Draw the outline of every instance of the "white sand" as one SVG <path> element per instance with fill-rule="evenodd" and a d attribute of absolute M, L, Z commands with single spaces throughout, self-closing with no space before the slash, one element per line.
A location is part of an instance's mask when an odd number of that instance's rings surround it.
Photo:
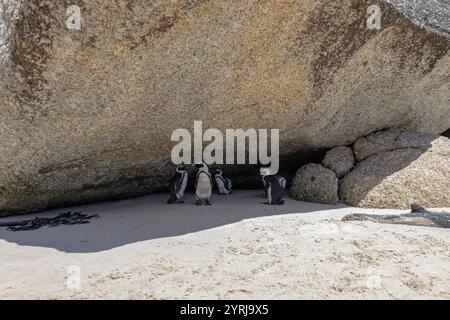
<path fill-rule="evenodd" d="M 450 298 L 450 230 L 433 228 L 380 224 L 369 222 L 340 222 L 343 216 L 350 212 L 393 213 L 387 210 L 363 210 L 340 206 L 326 206 L 288 200 L 285 206 L 263 206 L 259 191 L 240 191 L 228 197 L 215 196 L 213 207 L 197 207 L 189 194 L 187 205 L 165 205 L 166 195 L 157 195 L 117 202 L 102 203 L 69 209 L 100 214 L 100 218 L 87 225 L 63 226 L 26 232 L 10 232 L 0 228 L 0 298 L 81 299 L 89 298 L 100 299 L 155 299 L 178 298 L 187 299 L 274 299 L 349 298 L 364 299 L 368 298 L 383 299 Z M 69 289 L 66 284 L 67 269 L 71 264 L 81 267 L 81 290 Z M 53 216 L 63 210 L 42 213 L 42 216 Z M 2 220 L 17 220 L 17 217 Z"/>

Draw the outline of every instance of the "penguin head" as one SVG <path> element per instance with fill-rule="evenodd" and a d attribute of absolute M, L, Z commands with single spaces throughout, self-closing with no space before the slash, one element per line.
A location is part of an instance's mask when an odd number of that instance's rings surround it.
<path fill-rule="evenodd" d="M 187 167 L 183 164 L 182 164 L 178 166 L 177 165 L 176 171 L 179 172 L 183 172 L 187 171 Z"/>
<path fill-rule="evenodd" d="M 270 169 L 268 168 L 263 168 L 265 167 L 261 168 L 260 169 L 260 173 L 264 178 L 264 176 L 268 176 L 271 175 Z"/>
<path fill-rule="evenodd" d="M 212 171 L 214 172 L 214 176 L 222 176 L 223 174 L 222 170 L 221 170 L 217 168 L 216 168 Z"/>
<path fill-rule="evenodd" d="M 199 169 L 199 171 L 204 171 L 209 172 L 209 170 L 207 164 L 203 162 L 204 163 L 195 164 L 195 167 Z"/>

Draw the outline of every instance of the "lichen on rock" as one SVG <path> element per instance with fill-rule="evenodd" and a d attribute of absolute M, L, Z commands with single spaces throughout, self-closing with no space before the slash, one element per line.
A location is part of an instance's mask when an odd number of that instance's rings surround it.
<path fill-rule="evenodd" d="M 297 172 L 294 178 L 291 188 L 291 195 L 295 200 L 326 204 L 338 204 L 338 178 L 334 172 L 318 164 L 310 164 L 301 167 Z"/>

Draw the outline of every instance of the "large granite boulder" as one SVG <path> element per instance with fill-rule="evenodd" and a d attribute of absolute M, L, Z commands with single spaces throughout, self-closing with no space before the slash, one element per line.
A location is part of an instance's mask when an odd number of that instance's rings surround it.
<path fill-rule="evenodd" d="M 297 172 L 294 178 L 291 188 L 291 196 L 297 200 L 316 203 L 329 204 L 338 204 L 338 179 L 335 173 L 319 164 L 310 164 L 301 167 Z"/>
<path fill-rule="evenodd" d="M 353 170 L 341 181 L 339 190 L 341 200 L 349 205 L 373 208 L 389 208 L 408 209 L 413 202 L 419 203 L 425 207 L 450 207 L 450 139 L 442 136 L 428 135 L 407 132 L 400 130 L 389 130 L 370 135 L 357 141 L 354 147 L 361 151 L 359 155 L 364 155 L 365 160 L 359 162 Z"/>
<path fill-rule="evenodd" d="M 403 5 L 391 0 L 393 7 L 381 1 L 349 0 L 249 1 L 187 0 L 174 1 L 34 0 L 2 0 L 0 4 L 0 189 L 0 214 L 22 213 L 71 204 L 139 195 L 162 189 L 172 173 L 170 136 L 175 128 L 192 128 L 193 120 L 203 120 L 205 127 L 226 128 L 281 128 L 281 156 L 297 162 L 297 158 L 290 156 L 348 144 L 376 130 L 396 126 L 429 133 L 442 133 L 450 127 L 449 41 L 444 32 L 432 33 L 447 28 L 439 21 L 448 19 L 448 11 L 443 1 L 433 1 L 435 9 L 416 4 L 417 19 L 403 10 L 410 19 L 395 11 Z M 381 30 L 367 30 L 367 7 L 379 3 L 383 13 Z M 75 3 L 81 9 L 81 30 L 66 27 L 67 8 Z M 422 10 L 434 12 L 432 24 L 423 29 L 419 25 Z"/>

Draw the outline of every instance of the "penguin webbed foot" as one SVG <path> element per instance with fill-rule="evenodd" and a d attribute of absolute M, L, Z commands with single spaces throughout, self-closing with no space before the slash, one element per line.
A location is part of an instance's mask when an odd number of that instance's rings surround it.
<path fill-rule="evenodd" d="M 206 200 L 205 203 L 206 205 L 210 206 L 213 204 L 208 200 Z"/>
<path fill-rule="evenodd" d="M 279 200 L 275 202 L 266 202 L 263 204 L 270 205 L 284 205 L 285 203 L 286 202 L 282 199 L 280 200 Z"/>
<path fill-rule="evenodd" d="M 203 205 L 203 202 L 201 200 L 197 200 L 196 203 L 197 206 L 199 206 Z"/>

